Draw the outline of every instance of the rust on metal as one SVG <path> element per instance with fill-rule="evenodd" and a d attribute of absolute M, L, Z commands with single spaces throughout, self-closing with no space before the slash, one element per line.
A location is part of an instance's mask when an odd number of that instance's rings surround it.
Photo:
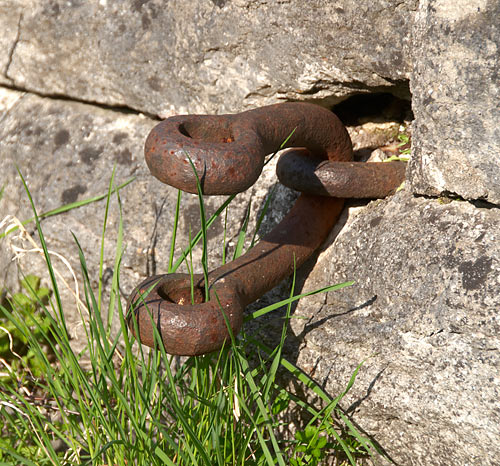
<path fill-rule="evenodd" d="M 276 170 L 281 183 L 291 188 L 305 193 L 323 196 L 346 198 L 383 198 L 392 193 L 405 180 L 406 163 L 398 161 L 386 162 L 361 162 L 327 161 L 311 157 L 305 157 L 301 154 L 296 152 L 289 152 L 283 154 L 279 159 Z"/>
<path fill-rule="evenodd" d="M 242 324 L 244 308 L 293 273 L 294 257 L 297 268 L 319 247 L 333 226 L 343 206 L 343 200 L 302 195 L 282 222 L 247 253 L 235 260 L 211 272 L 208 277 L 211 300 L 203 303 L 205 284 L 201 275 L 194 275 L 195 304 L 191 304 L 190 278 L 189 274 L 172 274 L 148 278 L 133 292 L 129 299 L 128 307 L 132 307 L 137 322 L 138 336 L 141 343 L 153 347 L 155 340 L 154 331 L 158 330 L 167 354 L 200 355 L 219 349 L 228 337 L 228 329 L 223 313 L 224 311 L 233 333 L 237 334 Z M 129 320 L 130 329 L 135 333 L 135 323 Z"/>
<path fill-rule="evenodd" d="M 283 103 L 255 109 L 233 115 L 182 115 L 169 118 L 158 124 L 150 133 L 145 144 L 145 155 L 148 166 L 152 174 L 161 181 L 184 191 L 197 193 L 196 181 L 189 159 L 193 162 L 199 176 L 204 194 L 231 194 L 244 191 L 254 184 L 262 170 L 265 156 L 277 150 L 283 142 L 289 138 L 284 147 L 305 147 L 321 158 L 333 160 L 351 160 L 352 148 L 350 137 L 340 120 L 331 112 L 316 105 L 301 103 Z"/>
<path fill-rule="evenodd" d="M 199 355 L 219 349 L 229 337 L 228 324 L 235 335 L 241 329 L 244 308 L 292 273 L 295 266 L 299 268 L 323 242 L 340 214 L 344 197 L 383 197 L 398 186 L 404 173 L 400 165 L 396 168 L 377 168 L 379 164 L 364 164 L 368 169 L 352 162 L 352 144 L 346 129 L 333 113 L 316 105 L 301 103 L 284 103 L 252 110 L 235 115 L 210 116 L 206 115 L 176 116 L 163 121 L 152 130 L 145 144 L 146 160 L 152 174 L 162 182 L 191 193 L 197 193 L 196 176 L 191 165 L 193 163 L 205 194 L 231 194 L 243 191 L 253 184 L 261 173 L 266 155 L 276 151 L 288 137 L 285 147 L 294 147 L 283 154 L 280 164 L 283 180 L 288 177 L 294 187 L 309 188 L 300 184 L 301 168 L 295 170 L 296 164 L 304 163 L 303 169 L 311 171 L 307 183 L 320 185 L 300 196 L 284 220 L 243 256 L 209 273 L 207 284 L 201 275 L 193 276 L 194 300 L 191 294 L 191 277 L 185 273 L 149 277 L 134 290 L 128 299 L 129 326 L 141 343 L 154 347 L 157 330 L 167 353 L 182 355 Z M 325 197 L 328 178 L 335 181 L 334 197 Z M 329 165 L 342 173 L 337 177 L 328 170 L 324 174 L 323 167 Z M 210 300 L 204 303 L 206 285 L 210 292 Z M 361 183 L 357 183 L 356 177 L 361 177 Z"/>

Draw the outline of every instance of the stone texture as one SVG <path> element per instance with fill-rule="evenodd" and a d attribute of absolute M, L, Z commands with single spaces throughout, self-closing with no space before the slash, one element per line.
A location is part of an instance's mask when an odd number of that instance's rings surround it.
<path fill-rule="evenodd" d="M 147 275 L 166 272 L 177 193 L 175 189 L 165 186 L 150 175 L 143 158 L 143 145 L 148 132 L 157 121 L 138 115 L 62 100 L 43 98 L 0 88 L 0 187 L 6 187 L 0 203 L 0 222 L 8 214 L 24 220 L 33 216 L 28 199 L 16 170 L 17 165 L 25 178 L 39 213 L 48 211 L 66 204 L 107 193 L 109 181 L 115 167 L 115 186 L 135 177 L 131 184 L 120 190 L 124 227 L 124 254 L 121 266 L 120 283 L 124 298 Z M 85 254 L 92 286 L 97 290 L 100 249 L 105 201 L 101 201 L 43 220 L 42 226 L 49 248 L 67 258 L 80 279 L 81 275 L 77 249 L 72 233 L 78 238 Z M 227 235 L 228 255 L 234 249 L 236 237 L 251 199 L 249 231 L 253 233 L 258 212 L 271 187 L 277 183 L 274 171 L 275 161 L 269 165 L 259 181 L 252 189 L 237 197 L 230 207 Z M 20 261 L 20 272 L 12 260 L 13 254 L 10 244 L 19 245 L 13 234 L 0 241 L 0 285 L 15 291 L 20 273 L 32 273 L 47 278 L 46 266 L 37 254 L 29 254 Z M 190 229 L 193 235 L 200 229 L 198 196 L 183 194 L 176 259 L 180 254 L 180 247 L 187 246 Z M 113 196 L 110 208 L 104 248 L 104 288 L 109 291 L 116 249 L 116 236 L 120 213 L 117 201 Z M 269 231 L 286 213 L 296 194 L 280 185 L 275 192 L 270 212 L 264 219 L 262 232 Z M 223 216 L 209 229 L 210 267 L 219 266 L 222 256 Z M 80 319 L 72 294 L 65 291 L 63 304 L 68 313 L 68 321 L 76 341 L 84 335 L 78 332 Z M 214 196 L 204 199 L 209 216 L 226 198 Z M 72 286 L 71 276 L 60 261 L 54 259 L 57 267 Z M 200 264 L 201 249 L 196 249 L 193 256 L 194 265 Z M 28 231 L 36 238 L 34 224 L 29 224 Z"/>
<path fill-rule="evenodd" d="M 500 56 L 500 29 L 497 24 L 500 13 L 500 2 L 493 1 L 470 2 L 466 0 L 451 2 L 432 0 L 422 0 L 415 19 L 413 37 L 413 71 L 411 75 L 411 86 L 415 118 L 412 160 L 408 174 L 412 190 L 418 194 L 437 195 L 443 192 L 454 193 L 465 199 L 482 199 L 496 204 L 500 204 L 500 80 L 499 76 Z"/>
<path fill-rule="evenodd" d="M 409 56 L 409 23 L 417 4 L 416 0 L 380 0 L 360 4 L 347 0 L 338 1 L 310 0 L 305 7 L 301 0 L 270 2 L 258 0 L 197 0 L 193 1 L 129 0 L 123 2 L 89 1 L 32 0 L 20 16 L 21 0 L 1 0 L 7 13 L 2 21 L 8 24 L 7 45 L 1 63 L 10 55 L 8 68 L 3 67 L 3 78 L 17 87 L 46 95 L 63 95 L 74 99 L 133 108 L 150 114 L 234 112 L 283 100 L 313 100 L 331 104 L 352 93 L 387 89 L 408 98 Z"/>
<path fill-rule="evenodd" d="M 2 0 L 0 3 L 0 31 L 3 31 L 0 35 L 0 84 L 12 84 L 12 81 L 6 76 L 8 76 L 13 54 L 19 37 L 23 6 L 26 6 L 26 2 L 22 2 L 14 0 Z"/>
<path fill-rule="evenodd" d="M 293 333 L 288 357 L 294 359 L 333 395 L 341 392 L 358 364 L 366 360 L 351 391 L 342 405 L 358 425 L 377 441 L 398 465 L 496 465 L 500 456 L 500 271 L 500 209 L 478 208 L 469 203 L 456 201 L 445 204 L 435 199 L 415 198 L 404 190 L 388 200 L 372 202 L 366 209 L 351 215 L 339 234 L 333 232 L 330 246 L 323 252 L 303 287 L 303 291 L 354 279 L 355 284 L 342 290 L 305 299 L 298 306 L 292 323 Z"/>

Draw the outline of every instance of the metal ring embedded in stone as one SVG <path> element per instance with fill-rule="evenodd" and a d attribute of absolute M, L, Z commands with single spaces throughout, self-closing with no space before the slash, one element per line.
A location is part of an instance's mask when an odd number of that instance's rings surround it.
<path fill-rule="evenodd" d="M 194 165 L 199 176 L 204 194 L 231 194 L 244 191 L 254 184 L 262 170 L 265 156 L 278 150 L 285 140 L 284 147 L 303 147 L 309 149 L 317 157 L 333 160 L 352 160 L 352 146 L 350 138 L 344 126 L 333 113 L 317 105 L 302 103 L 283 103 L 260 108 L 233 115 L 182 115 L 169 118 L 157 125 L 148 136 L 145 146 L 145 158 L 152 174 L 161 181 L 184 191 L 197 193 L 196 181 L 189 159 Z"/>
<path fill-rule="evenodd" d="M 235 335 L 242 325 L 244 308 L 292 273 L 320 246 L 333 226 L 343 206 L 343 199 L 302 194 L 283 221 L 248 252 L 237 259 L 209 273 L 210 301 L 203 302 L 205 284 L 199 275 L 194 277 L 194 304 L 192 304 L 190 276 L 179 274 L 149 277 L 132 292 L 127 305 L 130 311 L 129 326 L 143 344 L 154 346 L 156 329 L 167 352 L 171 354 L 196 355 L 218 350 L 229 337 L 228 323 Z M 245 190 L 255 182 L 262 170 L 265 155 L 277 150 L 286 139 L 285 147 L 305 147 L 286 151 L 282 159 L 305 160 L 314 166 L 318 157 L 340 166 L 337 162 L 348 163 L 352 158 L 352 145 L 346 129 L 334 114 L 318 106 L 302 103 L 286 103 L 252 110 L 236 115 L 209 116 L 205 115 L 172 117 L 157 125 L 148 136 L 145 147 L 146 160 L 153 175 L 163 182 L 188 192 L 197 193 L 197 179 L 190 162 L 195 166 L 204 194 L 232 194 Z M 349 185 L 354 182 L 350 179 L 338 182 L 348 186 L 342 195 L 356 194 L 364 187 L 357 184 L 353 193 Z M 367 170 L 350 165 L 341 165 L 359 174 Z M 368 182 L 368 175 L 363 175 L 362 185 Z"/>
<path fill-rule="evenodd" d="M 226 314 L 235 335 L 240 329 L 244 308 L 293 272 L 294 266 L 299 267 L 320 245 L 334 224 L 343 206 L 343 200 L 302 195 L 282 222 L 247 253 L 236 260 L 210 273 L 208 279 L 211 292 L 211 301 L 191 304 L 189 277 L 174 275 L 148 278 L 135 289 L 129 298 L 128 307 L 131 311 L 129 325 L 142 343 L 153 346 L 156 327 L 167 352 L 173 354 L 196 355 L 216 350 L 224 344 L 229 334 L 222 312 Z M 233 194 L 244 190 L 253 184 L 261 173 L 265 155 L 277 150 L 288 139 L 286 146 L 306 147 L 327 160 L 352 160 L 352 145 L 346 129 L 334 114 L 318 106 L 301 103 L 285 103 L 261 108 L 235 115 L 211 116 L 180 116 L 169 118 L 155 127 L 148 137 L 145 146 L 146 161 L 153 175 L 161 181 L 188 192 L 197 192 L 196 177 L 190 162 L 194 165 L 205 194 Z M 182 300 L 172 299 L 172 282 L 178 296 L 182 295 Z M 204 285 L 198 275 L 196 285 L 197 290 Z M 303 155 L 311 153 L 305 149 L 296 149 Z"/>
<path fill-rule="evenodd" d="M 406 163 L 398 161 L 384 162 L 353 162 L 324 160 L 311 157 L 305 157 L 297 152 L 285 152 L 280 158 L 277 164 L 276 171 L 279 181 L 286 186 L 307 194 L 344 198 L 384 198 L 393 192 L 405 180 Z"/>

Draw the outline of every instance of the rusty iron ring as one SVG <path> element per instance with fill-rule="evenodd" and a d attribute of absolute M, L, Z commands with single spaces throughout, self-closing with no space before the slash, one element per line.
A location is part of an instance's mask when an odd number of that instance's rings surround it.
<path fill-rule="evenodd" d="M 190 278 L 188 274 L 173 274 L 150 277 L 140 284 L 129 297 L 127 308 L 134 310 L 129 319 L 129 326 L 142 343 L 151 347 L 155 346 L 154 326 L 158 329 L 167 353 L 182 355 L 200 355 L 219 349 L 228 337 L 227 325 L 221 310 L 225 313 L 234 335 L 241 329 L 245 307 L 293 273 L 294 265 L 299 268 L 322 243 L 335 223 L 343 207 L 343 200 L 335 198 L 322 198 L 318 196 L 301 195 L 283 221 L 249 251 L 237 259 L 209 273 L 208 279 L 211 299 L 204 303 L 204 283 L 202 275 L 194 275 L 195 303 L 191 304 Z M 134 329 L 137 322 L 138 335 Z M 136 323 L 132 320 L 135 315 Z"/>
<path fill-rule="evenodd" d="M 286 139 L 285 147 L 301 147 L 309 149 L 316 157 L 332 160 L 347 161 L 352 159 L 352 146 L 350 138 L 344 126 L 332 112 L 316 105 L 301 103 L 283 103 L 255 109 L 237 114 L 215 116 L 211 115 L 182 115 L 169 118 L 158 124 L 150 133 L 145 144 L 145 158 L 151 173 L 162 182 L 187 192 L 197 193 L 196 179 L 188 159 L 188 153 L 200 177 L 204 194 L 232 194 L 244 191 L 254 184 L 262 171 L 265 156 L 276 151 Z"/>
<path fill-rule="evenodd" d="M 166 351 L 171 354 L 188 355 L 199 355 L 219 349 L 229 337 L 223 310 L 235 335 L 242 326 L 244 308 L 292 273 L 294 266 L 299 267 L 321 244 L 333 226 L 343 206 L 343 199 L 324 198 L 302 194 L 284 220 L 243 256 L 211 272 L 208 277 L 211 300 L 203 303 L 205 283 L 200 275 L 195 276 L 195 304 L 191 304 L 189 274 L 176 274 L 151 277 L 142 282 L 130 295 L 127 307 L 133 310 L 129 319 L 129 327 L 143 344 L 154 347 L 155 343 L 154 328 L 158 329 Z M 237 115 L 208 116 L 204 115 L 171 117 L 153 128 L 145 144 L 146 161 L 153 175 L 163 182 L 188 192 L 197 192 L 196 177 L 189 162 L 188 155 L 201 179 L 204 194 L 231 194 L 243 191 L 254 183 L 262 171 L 265 156 L 274 151 L 288 138 L 287 146 L 303 146 L 325 159 L 345 161 L 352 160 L 352 144 L 346 129 L 333 113 L 316 105 L 300 103 L 285 103 L 248 111 Z M 294 152 L 309 156 L 310 152 L 306 149 L 295 149 Z"/>
<path fill-rule="evenodd" d="M 352 164 L 352 144 L 346 129 L 333 113 L 316 105 L 301 103 L 285 103 L 252 110 L 235 115 L 211 116 L 207 115 L 177 116 L 165 120 L 152 130 L 145 144 L 146 161 L 153 175 L 163 182 L 191 193 L 197 193 L 196 177 L 191 166 L 192 161 L 200 178 L 204 194 L 231 194 L 243 191 L 253 184 L 261 173 L 265 156 L 274 151 L 289 137 L 285 147 L 305 147 L 286 151 L 281 158 L 279 171 L 286 184 L 300 184 L 300 171 L 293 173 L 294 162 L 302 159 L 313 168 L 312 184 L 319 182 L 310 195 L 302 194 L 283 221 L 243 256 L 209 273 L 207 285 L 199 274 L 194 276 L 194 304 L 191 304 L 190 276 L 186 274 L 161 275 L 146 279 L 130 295 L 127 306 L 130 311 L 129 326 L 143 344 L 154 347 L 156 327 L 167 353 L 182 355 L 199 355 L 219 349 L 229 337 L 224 313 L 234 335 L 241 329 L 244 308 L 292 273 L 295 266 L 299 267 L 321 245 L 336 221 L 343 205 L 343 198 L 320 197 L 333 193 L 320 186 L 329 176 L 336 184 L 341 197 L 385 197 L 401 183 L 405 170 L 389 168 L 389 164 L 358 164 L 374 167 L 368 170 Z M 325 164 L 334 172 L 337 165 L 341 176 L 323 175 Z M 388 182 L 384 178 L 384 171 L 399 173 Z M 203 303 L 205 286 L 209 286 L 211 299 Z M 355 176 L 349 179 L 349 170 L 354 170 Z M 291 162 L 292 176 L 286 175 Z"/>

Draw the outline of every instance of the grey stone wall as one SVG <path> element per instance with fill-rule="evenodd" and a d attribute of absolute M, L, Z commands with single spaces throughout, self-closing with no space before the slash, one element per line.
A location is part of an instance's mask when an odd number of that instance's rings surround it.
<path fill-rule="evenodd" d="M 412 101 L 415 117 L 413 155 L 408 174 L 412 190 L 417 194 L 436 195 L 445 191 L 471 200 L 482 199 L 496 204 L 500 204 L 500 79 L 499 75 L 500 29 L 494 18 L 500 18 L 500 3 L 495 1 L 469 2 L 465 0 L 454 2 L 441 2 L 426 0 L 420 2 L 413 29 L 413 70 L 411 76 Z"/>
<path fill-rule="evenodd" d="M 455 201 L 445 204 L 438 200 L 414 197 L 406 190 L 387 200 L 374 202 L 359 212 L 351 211 L 346 224 L 337 235 L 335 231 L 304 284 L 303 291 L 319 288 L 327 284 L 355 280 L 355 285 L 336 292 L 305 299 L 298 306 L 292 324 L 297 343 L 289 357 L 299 360 L 299 366 L 311 372 L 333 393 L 342 392 L 359 362 L 366 361 L 343 405 L 354 421 L 372 435 L 387 451 L 397 465 L 495 465 L 499 456 L 500 416 L 498 400 L 500 396 L 500 250 L 500 209 L 479 208 L 467 202 Z"/>
<path fill-rule="evenodd" d="M 199 0 L 193 1 L 129 0 L 121 2 L 32 0 L 28 3 L 10 0 L 3 0 L 3 22 L 7 33 L 2 40 L 5 53 L 0 64 L 4 63 L 0 79 L 15 86 L 45 95 L 63 95 L 79 100 L 130 107 L 146 113 L 163 116 L 181 112 L 198 113 L 238 112 L 248 107 L 259 106 L 283 100 L 309 100 L 333 102 L 353 92 L 385 88 L 407 93 L 407 86 L 400 82 L 408 79 L 410 68 L 408 53 L 409 29 L 405 24 L 416 1 L 381 1 L 358 4 L 346 0 L 333 2 L 323 0 L 271 2 L 252 0 L 224 1 Z"/>

